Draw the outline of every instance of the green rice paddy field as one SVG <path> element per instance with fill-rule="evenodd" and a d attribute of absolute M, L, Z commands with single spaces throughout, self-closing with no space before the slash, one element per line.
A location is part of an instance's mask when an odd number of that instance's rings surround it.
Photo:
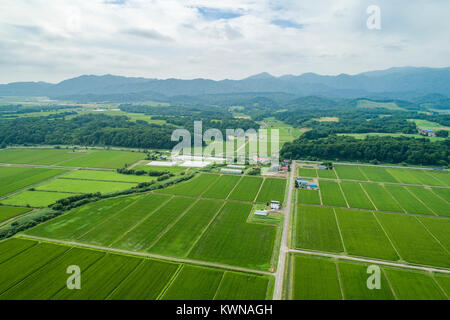
<path fill-rule="evenodd" d="M 26 208 L 14 207 L 4 206 L 0 206 L 0 224 L 10 219 L 23 214 L 30 211 L 32 209 Z"/>
<path fill-rule="evenodd" d="M 392 300 L 396 299 L 403 300 L 447 300 L 450 289 L 450 276 L 443 274 L 380 266 L 380 289 L 369 290 L 366 283 L 368 278 L 367 270 L 368 264 L 349 262 L 342 259 L 335 260 L 327 258 L 293 254 L 290 257 L 290 271 L 291 275 L 288 299 L 305 300 Z"/>
<path fill-rule="evenodd" d="M 185 299 L 271 299 L 272 278 L 267 276 L 171 262 L 146 258 L 123 255 L 97 250 L 86 249 L 16 238 L 0 242 L 0 300 L 33 299 L 31 300 L 92 299 L 100 300 L 111 299 L 155 300 Z M 81 271 L 81 290 L 71 290 L 66 287 L 67 276 L 66 270 L 69 265 L 78 265 Z"/>

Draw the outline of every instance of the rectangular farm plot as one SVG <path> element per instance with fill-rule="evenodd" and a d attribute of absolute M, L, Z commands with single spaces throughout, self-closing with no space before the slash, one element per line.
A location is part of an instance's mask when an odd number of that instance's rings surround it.
<path fill-rule="evenodd" d="M 49 165 L 54 165 L 58 163 L 82 156 L 87 153 L 81 152 L 74 152 L 71 150 L 41 149 L 6 149 L 0 151 L 0 163 L 21 164 Z"/>
<path fill-rule="evenodd" d="M 41 224 L 34 228 L 27 230 L 26 233 L 31 235 L 54 239 L 71 240 L 75 240 L 83 235 L 95 226 L 115 213 L 126 208 L 128 206 L 137 200 L 140 196 L 128 196 L 103 200 L 74 209 L 65 214 Z"/>
<path fill-rule="evenodd" d="M 351 208 L 367 209 L 374 210 L 374 207 L 359 183 L 351 182 L 341 182 L 341 186 L 348 203 Z"/>
<path fill-rule="evenodd" d="M 292 299 L 297 300 L 339 300 L 343 299 L 340 287 L 336 264 L 333 260 L 329 259 L 312 257 L 300 255 L 292 255 L 294 271 Z"/>
<path fill-rule="evenodd" d="M 395 200 L 391 195 L 382 185 L 371 183 L 365 183 L 361 185 L 365 190 L 373 202 L 377 209 L 383 211 L 404 212 L 404 210 L 399 206 Z"/>
<path fill-rule="evenodd" d="M 37 244 L 37 242 L 20 239 L 16 238 L 6 240 L 0 242 L 0 264 L 7 260 Z"/>
<path fill-rule="evenodd" d="M 0 196 L 2 196 L 32 185 L 51 178 L 60 174 L 66 172 L 66 170 L 54 169 L 32 168 L 14 167 L 0 167 L 0 178 L 1 182 L 0 191 Z"/>
<path fill-rule="evenodd" d="M 359 166 L 345 165 L 336 165 L 335 167 L 335 171 L 336 171 L 339 178 L 340 179 L 354 180 L 363 181 L 367 181 L 368 179 L 364 176 L 363 172 L 359 169 Z"/>
<path fill-rule="evenodd" d="M 23 214 L 30 211 L 32 209 L 26 208 L 14 207 L 0 206 L 0 223 L 4 222 L 19 215 Z"/>
<path fill-rule="evenodd" d="M 409 190 L 419 199 L 424 203 L 436 214 L 440 216 L 445 216 L 450 217 L 450 204 L 441 198 L 436 195 L 431 189 L 422 188 L 418 187 L 408 187 Z"/>
<path fill-rule="evenodd" d="M 68 179 L 91 180 L 109 181 L 122 182 L 128 182 L 137 183 L 148 182 L 157 178 L 155 177 L 151 177 L 147 175 L 143 176 L 122 174 L 116 172 L 110 171 L 88 170 L 77 170 L 63 176 Z"/>
<path fill-rule="evenodd" d="M 114 182 L 99 181 L 85 180 L 63 179 L 54 179 L 49 182 L 42 185 L 36 188 L 36 190 L 47 191 L 61 192 L 76 193 L 93 193 L 97 192 L 106 193 L 129 189 L 137 185 L 136 183 Z"/>
<path fill-rule="evenodd" d="M 55 258 L 61 255 L 66 251 L 69 250 L 69 247 L 60 246 L 44 243 L 33 246 L 27 250 L 23 251 L 12 259 L 7 260 L 0 265 L 0 274 L 2 275 L 0 278 L 0 294 L 4 292 L 22 280 L 29 275 Z"/>
<path fill-rule="evenodd" d="M 384 274 L 381 270 L 380 277 L 380 289 L 374 289 L 370 290 L 367 286 L 367 281 L 369 274 L 367 273 L 368 265 L 363 264 L 338 261 L 338 267 L 345 300 L 391 300 L 395 299 Z"/>
<path fill-rule="evenodd" d="M 320 190 L 322 198 L 322 201 L 324 205 L 343 207 L 347 207 L 347 204 L 344 198 L 339 185 L 338 182 L 322 180 L 320 180 Z"/>
<path fill-rule="evenodd" d="M 334 171 L 335 170 L 317 170 L 317 171 L 319 178 L 337 179 L 336 175 Z"/>
<path fill-rule="evenodd" d="M 190 208 L 190 207 L 196 200 L 192 198 L 178 197 L 174 197 L 167 202 L 160 208 L 155 211 L 132 230 L 123 235 L 123 237 L 117 240 L 111 246 L 122 249 L 137 251 L 143 251 L 151 247 L 154 242 L 180 218 L 184 212 Z"/>
<path fill-rule="evenodd" d="M 323 251 L 336 252 L 344 252 L 338 225 L 334 211 L 330 208 L 306 206 L 299 206 L 296 221 L 296 233 L 295 244 L 296 248 L 300 248 Z"/>
<path fill-rule="evenodd" d="M 192 196 L 199 196 L 203 194 L 209 187 L 211 187 L 220 176 L 212 174 L 201 174 L 187 181 L 164 189 L 160 189 L 154 192 L 170 194 Z"/>
<path fill-rule="evenodd" d="M 433 170 L 429 170 L 425 173 L 430 176 L 431 176 L 440 182 L 444 185 L 448 187 L 450 186 L 450 174 L 448 170 L 447 171 Z"/>
<path fill-rule="evenodd" d="M 319 205 L 321 204 L 319 191 L 315 190 L 299 189 L 298 188 L 297 195 L 298 203 L 305 204 L 314 204 Z"/>
<path fill-rule="evenodd" d="M 215 294 L 224 275 L 223 271 L 213 269 L 184 265 L 174 280 L 161 298 L 164 300 L 179 300 L 187 298 L 191 300 L 210 300 L 214 299 Z"/>
<path fill-rule="evenodd" d="M 412 193 L 408 191 L 408 189 L 402 186 L 390 185 L 385 185 L 386 190 L 390 193 L 395 200 L 404 208 L 406 212 L 410 213 L 434 215 L 434 213 L 423 203 L 416 198 Z"/>
<path fill-rule="evenodd" d="M 233 200 L 246 201 L 253 202 L 261 186 L 263 179 L 254 177 L 243 177 L 230 195 L 228 199 Z"/>
<path fill-rule="evenodd" d="M 219 300 L 263 300 L 267 299 L 267 292 L 269 284 L 269 278 L 265 276 L 260 276 L 227 271 L 223 277 L 218 289 L 215 295 L 214 299 Z"/>
<path fill-rule="evenodd" d="M 394 248 L 393 248 L 383 230 L 372 213 L 346 209 L 335 209 L 337 216 L 340 229 L 347 253 L 351 255 L 362 256 L 387 260 L 391 260 L 395 261 L 399 259 Z"/>
<path fill-rule="evenodd" d="M 433 188 L 432 190 L 436 195 L 440 197 L 446 201 L 450 204 L 450 188 Z"/>
<path fill-rule="evenodd" d="M 316 178 L 317 176 L 317 171 L 316 169 L 306 168 L 299 168 L 298 171 L 298 175 L 301 177 L 311 177 Z"/>
<path fill-rule="evenodd" d="M 228 202 L 224 207 L 208 229 L 199 240 L 188 256 L 191 258 L 206 261 L 217 262 L 232 265 L 263 270 L 268 270 L 271 266 L 271 262 L 277 230 L 277 226 L 247 223 L 246 221 L 251 210 L 252 206 L 248 204 L 233 202 Z"/>
<path fill-rule="evenodd" d="M 140 221 L 144 219 L 155 210 L 169 200 L 169 196 L 165 196 L 156 194 L 152 194 L 141 197 L 136 201 L 122 210 L 117 211 L 117 213 L 111 214 L 109 218 L 103 222 L 95 226 L 87 232 L 81 237 L 77 239 L 78 241 L 97 245 L 108 246 L 123 235 Z"/>
<path fill-rule="evenodd" d="M 195 243 L 207 227 L 216 214 L 219 209 L 223 204 L 223 201 L 213 200 L 199 200 L 174 225 L 162 235 L 159 239 L 148 251 L 152 253 L 156 253 L 165 255 L 181 257 L 185 257 L 189 250 Z"/>
<path fill-rule="evenodd" d="M 360 166 L 359 169 L 368 177 L 369 181 L 380 182 L 384 182 L 399 183 L 399 181 L 386 170 L 387 169 L 382 167 L 368 166 Z"/>
<path fill-rule="evenodd" d="M 436 237 L 441 244 L 450 252 L 450 219 L 443 218 L 445 219 L 427 217 L 417 217 L 418 220 L 423 224 L 428 231 L 432 233 L 434 237 Z"/>
<path fill-rule="evenodd" d="M 107 298 L 113 291 L 117 287 L 121 284 L 123 280 L 127 278 L 137 267 L 143 260 L 138 258 L 112 254 L 107 254 L 88 269 L 82 274 L 83 279 L 81 289 L 77 290 L 71 290 L 65 287 L 50 299 L 55 300 L 102 300 Z"/>
<path fill-rule="evenodd" d="M 426 170 L 411 169 L 393 168 L 387 168 L 387 171 L 397 179 L 400 183 L 409 184 L 421 185 L 434 186 L 446 186 L 446 184 L 436 179 L 432 175 L 427 174 Z"/>
<path fill-rule="evenodd" d="M 214 183 L 202 196 L 206 198 L 225 199 L 241 178 L 240 176 L 226 175 L 221 175 Z"/>
<path fill-rule="evenodd" d="M 440 274 L 435 273 L 434 276 L 434 278 L 440 286 L 443 289 L 447 296 L 448 298 L 450 295 L 450 277 L 449 275 L 438 273 Z"/>
<path fill-rule="evenodd" d="M 45 300 L 49 299 L 59 291 L 66 287 L 67 275 L 67 267 L 71 265 L 78 265 L 82 271 L 86 270 L 93 264 L 105 255 L 105 253 L 77 248 L 71 248 L 62 255 L 50 262 L 46 265 L 26 278 L 18 284 L 7 291 L 0 295 L 0 300 Z"/>
<path fill-rule="evenodd" d="M 256 200 L 258 202 L 262 202 L 266 203 L 274 200 L 278 201 L 283 204 L 284 200 L 286 185 L 286 179 L 266 178 L 263 184 Z"/>
<path fill-rule="evenodd" d="M 416 218 L 416 216 L 383 213 L 376 213 L 376 214 L 391 240 L 398 251 L 402 259 L 412 263 L 436 266 L 445 267 L 450 267 L 450 258 L 448 253 L 444 247 L 438 242 L 433 237 Z"/>
<path fill-rule="evenodd" d="M 72 193 L 54 192 L 42 191 L 23 191 L 1 201 L 2 204 L 22 206 L 41 207 L 45 207 L 56 202 L 58 200 L 70 197 L 75 195 Z"/>
<path fill-rule="evenodd" d="M 143 153 L 136 152 L 114 151 L 92 151 L 82 157 L 67 161 L 60 164 L 62 166 L 74 167 L 95 168 L 111 168 L 109 169 L 121 168 L 126 165 L 130 165 L 140 160 L 145 159 L 146 155 Z"/>
<path fill-rule="evenodd" d="M 131 274 L 127 279 L 118 286 L 108 298 L 112 300 L 156 300 L 163 291 L 163 290 L 170 281 L 180 267 L 179 264 L 153 260 L 144 260 Z"/>
<path fill-rule="evenodd" d="M 390 268 L 384 268 L 387 277 L 398 299 L 403 300 L 446 300 L 446 297 L 431 276 L 422 272 L 412 271 L 408 271 Z"/>

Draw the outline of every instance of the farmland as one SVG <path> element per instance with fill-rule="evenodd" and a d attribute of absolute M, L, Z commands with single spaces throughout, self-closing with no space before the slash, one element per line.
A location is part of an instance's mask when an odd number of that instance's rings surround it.
<path fill-rule="evenodd" d="M 188 299 L 199 299 L 203 297 L 210 299 L 265 299 L 269 297 L 271 278 L 267 276 L 199 266 L 118 254 L 112 252 L 45 243 L 41 243 L 31 240 L 14 239 L 0 242 L 0 271 L 3 275 L 0 282 L 0 299 L 5 300 L 14 299 L 38 299 L 42 300 L 77 299 L 94 299 L 98 300 L 109 299 L 140 300 L 175 299 L 179 298 Z M 69 290 L 66 285 L 67 275 L 66 270 L 68 265 L 77 264 L 82 272 L 82 286 L 80 290 Z"/>
<path fill-rule="evenodd" d="M 31 210 L 27 208 L 14 207 L 2 206 L 0 206 L 0 224 L 8 220 L 17 216 L 25 213 Z"/>
<path fill-rule="evenodd" d="M 113 182 L 108 181 L 88 180 L 80 180 L 59 178 L 50 181 L 37 187 L 36 190 L 43 191 L 49 191 L 69 193 L 90 193 L 101 192 L 105 193 L 118 191 L 130 188 L 137 185 L 137 183 Z"/>
<path fill-rule="evenodd" d="M 286 182 L 284 179 L 266 178 L 263 184 L 256 200 L 258 202 L 269 202 L 272 200 L 276 200 L 283 204 L 286 186 Z"/>
<path fill-rule="evenodd" d="M 448 282 L 448 276 L 437 273 L 430 274 L 425 272 L 380 266 L 381 271 L 380 290 L 369 290 L 366 284 L 368 264 L 349 262 L 340 259 L 334 260 L 328 258 L 316 257 L 295 254 L 290 256 L 290 267 L 292 271 L 291 280 L 292 285 L 289 289 L 288 298 L 293 299 L 302 299 L 311 300 L 315 299 L 332 300 L 392 300 L 396 299 L 405 300 L 415 300 L 428 299 L 445 300 L 449 298 L 445 291 L 449 291 Z"/>
<path fill-rule="evenodd" d="M 233 200 L 248 201 L 253 201 L 258 193 L 259 190 L 263 181 L 263 178 L 251 177 L 243 177 L 233 191 L 229 196 L 229 199 Z"/>

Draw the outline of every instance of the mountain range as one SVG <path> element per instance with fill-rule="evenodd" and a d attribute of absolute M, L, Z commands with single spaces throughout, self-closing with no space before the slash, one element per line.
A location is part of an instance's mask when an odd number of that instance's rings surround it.
<path fill-rule="evenodd" d="M 182 99 L 187 100 L 191 97 L 214 95 L 246 95 L 271 96 L 275 95 L 297 97 L 314 95 L 333 98 L 349 98 L 366 97 L 370 98 L 413 99 L 429 95 L 450 96 L 450 67 L 444 68 L 429 68 L 402 67 L 376 71 L 366 72 L 354 75 L 342 74 L 334 76 L 321 75 L 313 73 L 307 73 L 300 75 L 286 75 L 278 77 L 273 76 L 268 73 L 262 73 L 240 80 L 222 80 L 218 81 L 206 79 L 183 80 L 179 79 L 154 79 L 105 75 L 85 75 L 67 80 L 54 84 L 43 82 L 18 82 L 0 85 L 0 96 L 45 96 L 55 99 L 74 100 L 125 100 L 146 99 L 161 100 Z"/>

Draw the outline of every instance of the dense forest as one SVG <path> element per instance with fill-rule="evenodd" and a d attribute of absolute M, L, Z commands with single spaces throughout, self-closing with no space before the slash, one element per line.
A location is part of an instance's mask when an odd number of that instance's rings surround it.
<path fill-rule="evenodd" d="M 432 165 L 447 166 L 450 162 L 450 140 L 432 142 L 428 139 L 424 138 L 394 137 L 383 137 L 369 136 L 364 139 L 358 139 L 347 136 L 338 136 L 334 135 L 322 137 L 318 134 L 304 135 L 291 143 L 286 143 L 281 150 L 281 157 L 292 159 L 323 160 L 321 159 L 340 161 L 358 161 L 376 163 L 404 163 L 418 165 Z"/>

